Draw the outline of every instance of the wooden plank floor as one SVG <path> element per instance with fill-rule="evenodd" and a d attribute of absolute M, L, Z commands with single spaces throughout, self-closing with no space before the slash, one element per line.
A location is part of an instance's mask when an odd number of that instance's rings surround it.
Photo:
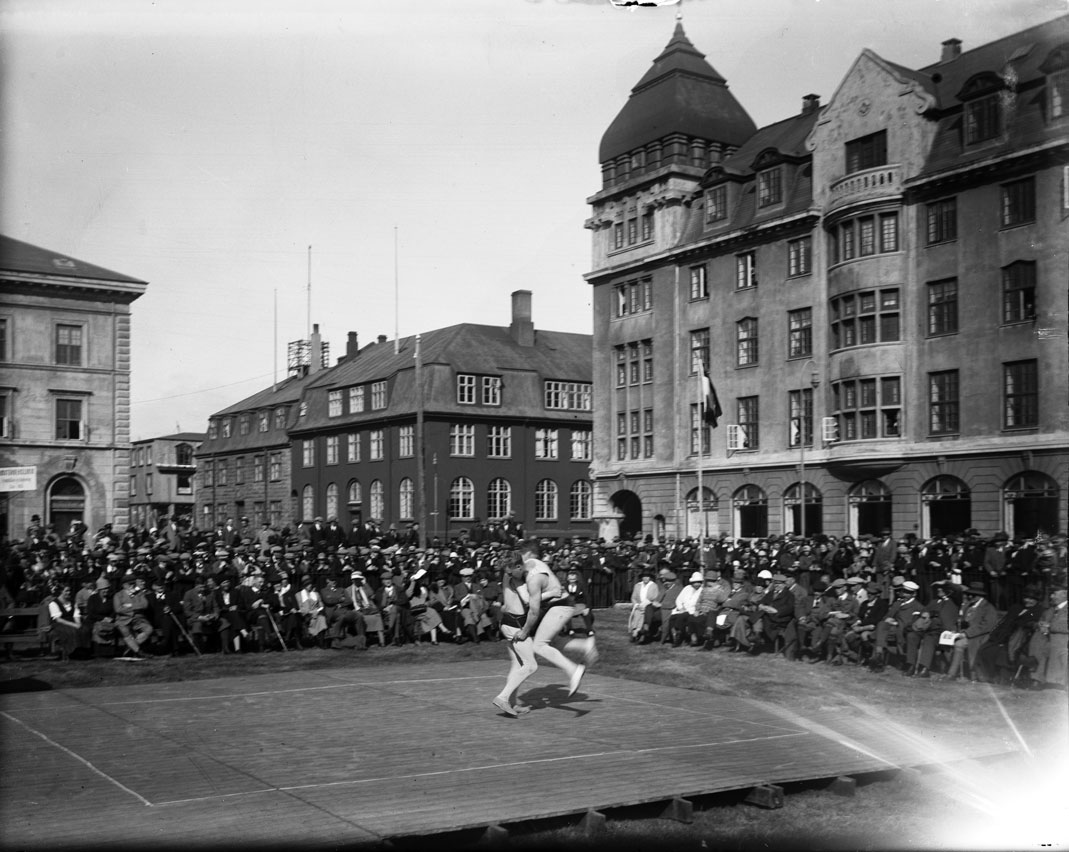
<path fill-rule="evenodd" d="M 3 768 L 0 772 L 0 843 L 7 848 L 75 846 L 121 839 L 129 845 L 165 839 L 170 843 L 352 842 L 437 833 L 778 783 L 970 758 L 1014 750 L 1008 738 L 1000 734 L 904 731 L 884 717 L 863 711 L 824 713 L 816 720 L 758 702 L 589 674 L 572 699 L 552 668 L 542 667 L 521 692 L 534 711 L 521 720 L 498 715 L 489 702 L 503 684 L 504 663 L 475 662 L 359 668 L 153 685 L 3 695 L 0 711 Z"/>

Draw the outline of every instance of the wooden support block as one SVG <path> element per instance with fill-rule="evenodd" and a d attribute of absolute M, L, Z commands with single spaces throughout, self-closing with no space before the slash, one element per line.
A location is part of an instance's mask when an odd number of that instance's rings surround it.
<path fill-rule="evenodd" d="M 833 794 L 845 797 L 851 797 L 855 796 L 856 790 L 856 780 L 850 776 L 839 776 L 830 783 L 828 790 Z"/>
<path fill-rule="evenodd" d="M 782 808 L 784 804 L 783 788 L 779 786 L 770 784 L 754 787 L 744 801 L 747 803 L 768 809 L 775 809 Z"/>
<path fill-rule="evenodd" d="M 588 810 L 584 815 L 579 824 L 579 828 L 586 838 L 597 838 L 603 831 L 606 824 L 606 818 L 605 814 L 594 810 Z"/>
<path fill-rule="evenodd" d="M 663 819 L 669 819 L 688 824 L 693 822 L 693 803 L 688 800 L 678 797 L 676 797 L 669 801 L 664 810 L 660 816 Z"/>
<path fill-rule="evenodd" d="M 479 841 L 480 845 L 485 845 L 492 848 L 496 848 L 506 843 L 509 837 L 509 833 L 507 829 L 499 825 L 488 825 Z"/>

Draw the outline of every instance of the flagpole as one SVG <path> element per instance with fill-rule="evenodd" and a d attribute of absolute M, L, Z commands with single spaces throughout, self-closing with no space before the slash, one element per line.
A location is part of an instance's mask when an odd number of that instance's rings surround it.
<path fill-rule="evenodd" d="M 697 417 L 697 444 L 698 462 L 697 466 L 698 482 L 697 496 L 698 502 L 699 544 L 699 562 L 703 575 L 705 568 L 704 533 L 705 529 L 703 481 L 703 439 L 704 419 L 703 415 L 704 395 L 703 373 L 704 367 L 699 356 L 699 366 L 703 368 L 696 371 L 697 395 L 698 402 L 696 411 Z"/>

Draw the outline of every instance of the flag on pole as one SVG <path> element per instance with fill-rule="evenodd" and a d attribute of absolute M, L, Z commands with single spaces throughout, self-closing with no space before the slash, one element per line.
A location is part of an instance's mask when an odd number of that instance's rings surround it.
<path fill-rule="evenodd" d="M 717 428 L 718 420 L 723 414 L 715 389 L 709 376 L 707 367 L 703 363 L 702 370 L 702 420 L 712 428 Z"/>

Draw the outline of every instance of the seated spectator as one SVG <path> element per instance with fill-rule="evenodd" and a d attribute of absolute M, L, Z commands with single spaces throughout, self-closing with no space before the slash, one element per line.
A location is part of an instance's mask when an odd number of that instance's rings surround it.
<path fill-rule="evenodd" d="M 931 584 L 935 595 L 933 600 L 926 606 L 907 629 L 905 634 L 907 668 L 902 674 L 913 677 L 926 678 L 931 677 L 931 671 L 940 637 L 944 631 L 952 631 L 956 628 L 959 606 L 951 596 L 951 587 L 946 580 L 938 580 Z"/>
<path fill-rule="evenodd" d="M 219 588 L 215 595 L 215 608 L 218 615 L 215 626 L 219 636 L 220 647 L 224 654 L 242 651 L 242 643 L 249 635 L 238 593 L 234 589 L 230 576 L 223 576 L 219 583 Z"/>
<path fill-rule="evenodd" d="M 842 648 L 844 639 L 848 630 L 857 619 L 861 607 L 856 594 L 862 585 L 861 579 L 855 575 L 847 579 L 839 578 L 832 581 L 829 588 L 834 592 L 829 602 L 828 613 L 816 631 L 811 642 L 812 662 L 819 662 L 822 658 L 827 664 L 839 665 L 843 663 Z"/>
<path fill-rule="evenodd" d="M 48 602 L 47 606 L 52 634 L 60 659 L 65 662 L 73 655 L 90 647 L 91 634 L 88 625 L 83 624 L 81 616 L 74 605 L 70 586 L 62 585 L 58 591 L 56 597 Z"/>
<path fill-rule="evenodd" d="M 203 652 L 206 648 L 208 636 L 216 632 L 216 625 L 219 615 L 215 597 L 208 591 L 206 581 L 203 575 L 197 573 L 194 586 L 182 598 L 182 610 L 186 620 L 186 628 L 199 649 Z"/>
<path fill-rule="evenodd" d="M 739 614 L 734 620 L 729 635 L 729 643 L 731 650 L 748 652 L 757 647 L 761 639 L 763 611 L 759 608 L 767 595 L 772 576 L 771 570 L 763 569 L 758 574 L 749 593 L 742 589 L 743 597 L 732 596 L 732 607 L 739 607 Z"/>
<path fill-rule="evenodd" d="M 675 608 L 677 599 L 683 588 L 676 573 L 667 567 L 659 570 L 659 576 L 661 580 L 662 593 L 659 599 L 650 604 L 658 610 L 660 618 L 660 640 L 662 644 L 671 641 L 670 616 Z"/>
<path fill-rule="evenodd" d="M 984 582 L 974 581 L 963 591 L 964 599 L 959 613 L 958 626 L 948 679 L 957 679 L 963 676 L 963 667 L 967 662 L 970 680 L 977 681 L 976 659 L 980 649 L 987 639 L 998 621 L 998 612 L 989 600 Z"/>
<path fill-rule="evenodd" d="M 324 612 L 324 607 L 321 596 L 315 588 L 313 575 L 305 574 L 302 579 L 302 590 L 297 594 L 298 605 L 303 624 L 303 633 L 315 644 L 321 644 L 322 638 L 327 635 L 328 626 Z"/>
<path fill-rule="evenodd" d="M 776 572 L 771 579 L 771 586 L 758 605 L 761 616 L 754 624 L 756 640 L 747 651 L 755 655 L 764 650 L 770 650 L 775 647 L 776 641 L 794 621 L 797 603 L 795 594 L 788 587 L 789 577 Z"/>
<path fill-rule="evenodd" d="M 702 587 L 704 583 L 704 577 L 700 571 L 693 571 L 689 578 L 687 586 L 682 588 L 676 598 L 676 602 L 669 616 L 669 629 L 673 647 L 678 647 L 688 640 L 691 645 L 699 645 L 699 637 L 693 633 L 693 627 L 697 621 L 698 611 L 697 607 Z"/>
<path fill-rule="evenodd" d="M 381 572 L 382 587 L 380 591 L 378 605 L 383 617 L 386 633 L 390 635 L 392 644 L 396 646 L 403 645 L 406 641 L 414 642 L 414 629 L 409 600 L 401 584 L 404 580 L 398 575 L 394 575 L 392 571 L 385 570 Z M 485 607 L 479 603 L 482 599 L 475 587 L 470 594 L 467 605 L 473 611 L 477 610 L 481 616 Z M 473 599 L 478 598 L 478 603 Z M 475 641 L 479 641 L 476 635 Z"/>
<path fill-rule="evenodd" d="M 639 569 L 639 579 L 633 586 L 631 598 L 632 609 L 629 617 L 628 630 L 632 642 L 647 644 L 655 629 L 654 619 L 659 613 L 659 608 L 653 605 L 661 597 L 661 588 L 654 580 L 654 570 L 644 562 Z"/>
<path fill-rule="evenodd" d="M 115 594 L 113 601 L 115 612 L 115 624 L 127 648 L 126 657 L 140 659 L 148 656 L 141 646 L 151 637 L 153 627 L 146 617 L 148 604 L 142 581 L 129 572 L 122 576 L 120 591 Z"/>
<path fill-rule="evenodd" d="M 1045 608 L 1029 648 L 1029 654 L 1036 658 L 1037 666 L 1035 676 L 1037 683 L 1045 687 L 1065 689 L 1067 685 L 1067 651 L 1069 651 L 1069 623 L 1067 623 L 1067 591 L 1064 585 L 1056 582 L 1050 594 L 1050 606 Z"/>
<path fill-rule="evenodd" d="M 302 625 L 302 618 L 296 590 L 292 585 L 288 573 L 282 573 L 279 577 L 279 582 L 276 590 L 277 608 L 273 606 L 272 610 L 275 614 L 277 625 L 285 644 L 289 648 L 299 649 Z"/>
<path fill-rule="evenodd" d="M 997 623 L 980 649 L 976 659 L 977 673 L 980 680 L 987 683 L 1012 684 L 1016 678 L 1018 669 L 1024 664 L 1021 659 L 1021 652 L 1027 650 L 1029 642 L 1042 614 L 1039 604 L 1040 593 L 1035 586 L 1025 587 L 1022 593 L 1023 604 L 1011 606 Z"/>
<path fill-rule="evenodd" d="M 414 621 L 414 634 L 418 645 L 424 636 L 429 636 L 432 645 L 438 645 L 438 630 L 442 625 L 442 620 L 436 609 L 430 605 L 430 592 L 427 585 L 427 573 L 425 569 L 420 568 L 413 574 L 405 591 L 409 600 L 411 615 Z"/>
<path fill-rule="evenodd" d="M 714 633 L 718 612 L 731 595 L 731 583 L 722 577 L 720 568 L 710 568 L 704 572 L 704 583 L 701 589 L 697 605 L 697 612 L 688 623 L 688 630 L 692 636 L 699 640 L 703 651 L 712 651 L 716 638 Z"/>
<path fill-rule="evenodd" d="M 429 595 L 429 605 L 437 611 L 442 621 L 443 634 L 448 637 L 460 636 L 460 621 L 459 608 L 455 601 L 455 595 L 454 588 L 443 575 L 435 578 L 434 586 Z"/>
<path fill-rule="evenodd" d="M 878 673 L 883 671 L 890 661 L 890 648 L 894 646 L 900 669 L 907 669 L 905 634 L 915 618 L 922 612 L 923 607 L 917 596 L 919 585 L 912 581 L 903 581 L 895 587 L 896 599 L 890 604 L 886 615 L 877 626 L 875 631 L 873 656 L 870 666 L 871 670 Z"/>

